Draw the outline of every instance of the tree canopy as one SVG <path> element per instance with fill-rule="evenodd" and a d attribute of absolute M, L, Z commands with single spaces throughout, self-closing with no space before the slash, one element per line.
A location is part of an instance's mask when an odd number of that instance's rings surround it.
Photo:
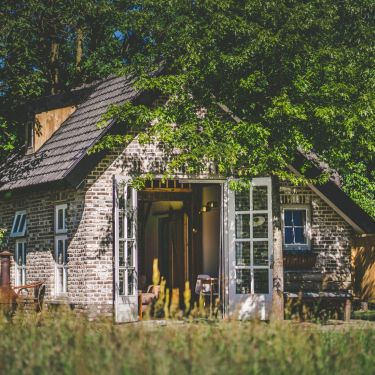
<path fill-rule="evenodd" d="M 216 163 L 221 174 L 246 178 L 269 173 L 287 177 L 286 166 L 292 162 L 297 148 L 314 151 L 340 173 L 345 191 L 375 218 L 375 187 L 374 156 L 375 147 L 374 112 L 375 98 L 374 3 L 369 0 L 310 0 L 248 0 L 182 1 L 178 0 L 102 1 L 67 2 L 27 1 L 8 2 L 1 15 L 5 20 L 0 31 L 0 80 L 4 85 L 2 103 L 6 99 L 13 103 L 32 96 L 69 88 L 73 85 L 92 80 L 120 68 L 124 71 L 135 70 L 141 77 L 138 83 L 141 88 L 157 90 L 168 98 L 167 104 L 151 108 L 129 105 L 111 108 L 106 117 L 117 117 L 126 126 L 138 129 L 145 143 L 153 136 L 172 152 L 178 150 L 168 167 L 171 172 L 182 167 L 193 173 L 199 171 L 208 160 Z M 127 142 L 129 138 L 107 138 L 101 147 Z M 162 64 L 163 74 L 153 78 L 146 74 Z M 41 7 L 46 18 L 59 22 L 41 22 L 37 6 Z M 59 42 L 57 61 L 53 60 L 53 43 Z M 57 68 L 59 79 L 53 79 Z"/>

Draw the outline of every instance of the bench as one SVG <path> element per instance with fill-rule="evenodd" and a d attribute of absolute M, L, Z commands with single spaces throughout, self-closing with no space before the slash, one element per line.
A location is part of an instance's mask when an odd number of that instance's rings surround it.
<path fill-rule="evenodd" d="M 38 312 L 42 310 L 44 298 L 46 287 L 44 282 L 37 282 L 15 287 L 13 289 L 16 294 L 16 299 L 15 299 L 17 307 L 21 307 L 25 310 L 32 310 Z"/>
<path fill-rule="evenodd" d="M 299 292 L 284 292 L 285 303 L 291 302 L 299 306 L 299 311 L 301 317 L 302 315 L 302 308 L 305 303 L 315 304 L 325 303 L 326 305 L 343 306 L 344 317 L 344 321 L 349 321 L 351 316 L 351 306 L 352 296 L 350 293 L 343 291 L 326 291 L 312 292 L 303 291 Z"/>

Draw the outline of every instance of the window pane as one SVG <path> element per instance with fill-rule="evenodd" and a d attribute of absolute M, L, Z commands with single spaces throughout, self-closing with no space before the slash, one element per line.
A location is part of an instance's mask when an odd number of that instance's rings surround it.
<path fill-rule="evenodd" d="M 17 285 L 22 285 L 22 273 L 21 269 L 18 269 L 17 272 Z"/>
<path fill-rule="evenodd" d="M 235 218 L 235 228 L 236 238 L 250 238 L 250 214 L 237 214 Z"/>
<path fill-rule="evenodd" d="M 128 295 L 134 295 L 135 293 L 135 272 L 132 270 L 128 270 L 128 281 L 127 279 L 128 285 Z"/>
<path fill-rule="evenodd" d="M 267 186 L 254 186 L 253 191 L 253 210 L 267 210 Z"/>
<path fill-rule="evenodd" d="M 21 266 L 22 264 L 22 257 L 23 249 L 23 245 L 20 241 L 18 244 L 17 242 L 17 260 L 16 260 L 18 265 Z"/>
<path fill-rule="evenodd" d="M 295 239 L 295 243 L 300 244 L 306 244 L 306 240 L 305 231 L 303 227 L 296 227 L 298 228 L 294 228 Z"/>
<path fill-rule="evenodd" d="M 125 281 L 125 271 L 126 270 L 122 269 L 120 270 L 119 271 L 119 295 L 124 295 L 125 293 L 124 283 Z"/>
<path fill-rule="evenodd" d="M 20 243 L 16 246 L 18 246 L 17 257 L 17 262 L 18 266 L 21 266 L 22 264 L 22 244 Z"/>
<path fill-rule="evenodd" d="M 264 241 L 260 241 L 262 242 L 253 242 L 253 251 L 254 265 L 258 266 L 263 265 L 268 265 L 268 242 Z"/>
<path fill-rule="evenodd" d="M 59 230 L 63 230 L 64 228 L 64 210 L 62 209 L 58 209 L 58 213 L 57 228 Z"/>
<path fill-rule="evenodd" d="M 19 231 L 19 226 L 21 217 L 22 216 L 17 214 L 16 216 L 15 223 L 13 228 L 13 232 L 16 233 L 20 232 Z"/>
<path fill-rule="evenodd" d="M 293 211 L 291 210 L 285 210 L 284 213 L 284 222 L 285 226 L 292 226 L 293 224 Z"/>
<path fill-rule="evenodd" d="M 250 269 L 239 269 L 237 270 L 236 271 L 236 294 L 250 294 L 251 292 L 251 273 Z"/>
<path fill-rule="evenodd" d="M 23 245 L 22 248 L 22 264 L 26 266 L 26 255 L 27 251 L 26 248 L 26 244 L 25 242 L 21 244 Z"/>
<path fill-rule="evenodd" d="M 57 290 L 58 293 L 62 293 L 63 291 L 63 268 L 61 267 L 60 266 L 57 270 Z"/>
<path fill-rule="evenodd" d="M 253 237 L 256 238 L 268 238 L 268 215 L 266 214 L 254 214 L 253 217 Z"/>
<path fill-rule="evenodd" d="M 244 190 L 242 191 L 236 191 L 235 194 L 235 210 L 238 211 L 249 211 L 250 209 L 250 195 L 249 190 Z"/>
<path fill-rule="evenodd" d="M 68 246 L 68 242 L 66 238 L 64 241 L 64 264 L 66 265 L 68 262 L 68 252 L 67 250 Z"/>
<path fill-rule="evenodd" d="M 266 269 L 255 269 L 254 272 L 254 293 L 267 294 L 269 293 L 269 287 L 268 272 L 270 272 Z"/>
<path fill-rule="evenodd" d="M 236 265 L 239 266 L 250 266 L 250 242 L 236 242 L 235 248 L 236 250 Z"/>
<path fill-rule="evenodd" d="M 306 210 L 293 210 L 293 222 L 294 226 L 305 226 L 306 220 Z"/>
<path fill-rule="evenodd" d="M 64 244 L 64 240 L 57 240 L 57 263 L 61 265 L 63 264 L 63 260 Z"/>
<path fill-rule="evenodd" d="M 26 283 L 26 270 L 24 267 L 22 270 L 22 278 L 21 276 L 22 280 L 22 285 L 25 285 Z"/>
<path fill-rule="evenodd" d="M 284 229 L 285 235 L 285 244 L 293 244 L 294 242 L 294 236 L 293 229 L 292 227 L 288 227 Z"/>
<path fill-rule="evenodd" d="M 25 230 L 26 220 L 26 216 L 24 213 L 21 218 L 19 227 L 18 232 L 23 233 Z"/>
<path fill-rule="evenodd" d="M 65 294 L 68 290 L 68 271 L 66 267 L 64 269 L 64 290 L 63 290 Z"/>

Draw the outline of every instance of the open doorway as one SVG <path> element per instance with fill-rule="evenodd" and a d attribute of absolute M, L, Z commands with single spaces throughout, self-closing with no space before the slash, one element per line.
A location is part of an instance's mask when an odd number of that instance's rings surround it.
<path fill-rule="evenodd" d="M 154 180 L 142 191 L 138 193 L 138 291 L 146 292 L 153 281 L 153 260 L 158 259 L 160 275 L 165 278 L 168 288 L 178 288 L 182 298 L 186 280 L 189 281 L 193 299 L 197 300 L 199 296 L 194 293 L 196 283 L 199 275 L 206 275 L 218 280 L 217 290 L 220 290 L 222 241 L 221 185 L 217 183 L 181 183 L 175 180 L 170 180 L 163 184 L 158 180 Z"/>

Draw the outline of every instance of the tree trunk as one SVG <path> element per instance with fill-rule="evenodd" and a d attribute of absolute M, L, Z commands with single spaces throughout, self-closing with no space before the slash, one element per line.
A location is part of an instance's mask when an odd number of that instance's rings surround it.
<path fill-rule="evenodd" d="M 76 69 L 78 72 L 80 69 L 80 65 L 82 60 L 83 54 L 83 46 L 84 36 L 83 31 L 79 26 L 76 31 L 76 57 L 75 61 Z"/>
<path fill-rule="evenodd" d="M 51 67 L 50 69 L 51 73 L 51 94 L 55 94 L 58 92 L 59 82 L 58 58 L 59 56 L 59 46 L 58 42 L 52 40 L 51 45 L 50 65 Z"/>
<path fill-rule="evenodd" d="M 281 213 L 280 206 L 280 188 L 278 178 L 274 175 L 272 178 L 272 187 L 273 205 L 272 204 L 273 217 L 273 276 L 272 305 L 271 320 L 277 321 L 284 320 L 284 300 L 283 296 L 284 282 L 283 255 L 282 242 Z"/>

